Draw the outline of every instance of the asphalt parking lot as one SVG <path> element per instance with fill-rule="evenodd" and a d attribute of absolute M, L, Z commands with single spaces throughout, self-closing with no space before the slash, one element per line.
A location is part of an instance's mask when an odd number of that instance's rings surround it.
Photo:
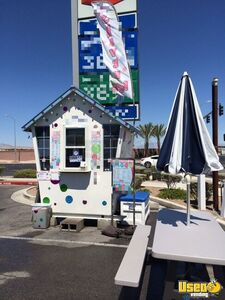
<path fill-rule="evenodd" d="M 126 245 L 129 243 L 130 237 L 125 237 L 117 239 L 111 238 L 101 235 L 100 231 L 92 227 L 86 228 L 78 234 L 74 233 L 60 232 L 58 227 L 45 230 L 36 230 L 31 227 L 31 207 L 14 202 L 10 198 L 11 194 L 24 187 L 8 186 L 0 186 L 0 240 L 1 244 L 0 251 L 0 299 L 5 300 L 58 299 L 128 299 L 137 299 L 138 292 L 138 299 L 146 299 L 148 292 L 149 277 L 151 266 L 150 260 L 146 266 L 140 290 L 127 289 L 114 285 L 114 277 L 116 273 L 126 249 Z M 149 222 L 155 223 L 155 214 L 152 214 L 153 219 Z M 149 242 L 152 243 L 152 236 Z M 157 295 L 160 296 L 160 290 Z"/>
<path fill-rule="evenodd" d="M 117 239 L 104 236 L 94 227 L 87 227 L 79 233 L 60 232 L 59 227 L 52 227 L 46 230 L 36 230 L 31 227 L 31 207 L 12 201 L 10 197 L 12 193 L 24 187 L 8 186 L 0 186 L 0 300 L 19 300 L 68 299 L 88 300 L 94 299 L 103 300 L 107 299 L 132 300 L 158 300 L 162 299 L 165 281 L 167 262 L 162 260 L 153 259 L 149 251 L 147 255 L 141 283 L 139 289 L 121 287 L 114 284 L 114 278 L 130 240 L 127 235 Z M 209 280 L 204 265 L 198 264 L 193 267 L 193 273 L 201 280 Z M 151 212 L 148 222 L 152 227 L 149 243 L 151 249 L 157 212 Z M 178 266 L 178 272 L 183 273 L 185 264 L 181 262 Z"/>

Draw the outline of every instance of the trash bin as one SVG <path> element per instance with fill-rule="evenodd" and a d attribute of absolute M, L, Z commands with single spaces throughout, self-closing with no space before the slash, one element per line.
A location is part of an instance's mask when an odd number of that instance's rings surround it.
<path fill-rule="evenodd" d="M 49 227 L 50 225 L 50 220 L 52 212 L 51 207 L 41 203 L 36 203 L 32 205 L 32 224 L 33 228 L 38 229 L 45 229 Z"/>

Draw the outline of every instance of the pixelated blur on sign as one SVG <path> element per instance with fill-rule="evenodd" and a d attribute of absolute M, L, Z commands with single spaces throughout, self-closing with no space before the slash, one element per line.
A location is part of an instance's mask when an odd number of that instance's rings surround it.
<path fill-rule="evenodd" d="M 109 73 L 107 72 L 100 72 L 102 73 L 81 74 L 80 77 L 80 83 L 79 85 L 81 89 L 85 91 L 86 94 L 92 98 L 93 98 L 103 105 L 116 105 L 118 101 L 118 95 L 112 92 L 112 88 L 110 86 L 109 77 Z M 134 101 L 137 105 L 139 103 L 139 99 L 138 76 L 138 71 L 136 70 L 132 70 L 131 72 L 132 76 L 134 95 L 134 99 L 132 99 L 125 97 L 124 98 L 122 103 L 125 104 L 132 104 Z"/>
<path fill-rule="evenodd" d="M 138 39 L 136 6 L 136 0 L 125 0 L 115 5 L 116 11 L 120 13 L 119 20 L 122 30 L 123 41 L 125 45 L 126 54 L 131 70 L 132 81 L 134 94 L 133 100 L 126 97 L 120 99 L 118 95 L 112 92 L 112 88 L 109 81 L 109 73 L 103 61 L 102 49 L 98 30 L 96 20 L 94 16 L 92 7 L 86 5 L 82 5 L 80 0 L 78 7 L 78 16 L 79 52 L 79 60 L 80 88 L 85 91 L 88 95 L 96 100 L 103 105 L 110 107 L 110 109 L 114 114 L 128 120 L 133 118 L 138 119 L 139 117 L 139 90 Z M 137 104 L 132 110 L 131 106 L 132 102 Z M 116 114 L 117 110 L 120 113 Z"/>
<path fill-rule="evenodd" d="M 108 106 L 107 108 L 115 117 L 119 117 L 123 119 L 131 119 L 133 120 L 139 113 L 138 108 L 139 110 L 139 105 L 137 104 L 135 105 L 131 104 L 133 105 L 119 106 Z"/>
<path fill-rule="evenodd" d="M 100 37 L 97 35 L 90 36 L 79 36 L 80 61 L 79 65 L 80 73 L 89 72 L 93 72 L 97 74 L 98 70 L 107 71 L 107 67 L 105 65 L 103 61 L 102 47 L 101 46 Z M 137 32 L 123 32 L 123 39 L 126 46 L 126 53 L 129 65 L 130 65 L 131 69 L 138 69 L 137 36 Z"/>

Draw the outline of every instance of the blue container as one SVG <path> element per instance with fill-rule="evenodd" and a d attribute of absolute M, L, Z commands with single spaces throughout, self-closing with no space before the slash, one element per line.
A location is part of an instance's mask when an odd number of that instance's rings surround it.
<path fill-rule="evenodd" d="M 150 194 L 149 192 L 141 191 L 137 191 L 135 194 L 135 202 L 146 202 L 144 201 L 148 200 Z M 120 196 L 119 201 L 128 202 L 132 202 L 133 200 L 133 195 L 132 193 L 128 193 L 128 194 Z"/>
<path fill-rule="evenodd" d="M 133 200 L 134 195 L 131 193 L 126 194 L 128 195 L 122 195 L 119 200 L 120 200 L 120 210 L 121 216 L 125 217 L 124 221 L 131 225 L 133 224 L 134 211 L 133 206 L 134 208 L 134 202 L 135 199 L 135 221 L 136 224 L 140 224 L 144 225 L 146 221 L 150 211 L 149 201 L 149 197 L 150 193 L 146 192 L 139 191 L 135 193 L 135 197 Z"/>

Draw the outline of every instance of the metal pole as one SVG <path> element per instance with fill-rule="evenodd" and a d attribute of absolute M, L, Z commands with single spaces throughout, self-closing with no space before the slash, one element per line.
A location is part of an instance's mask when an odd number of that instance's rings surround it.
<path fill-rule="evenodd" d="M 135 212 L 136 200 L 135 197 L 136 199 L 135 194 L 136 192 L 134 188 L 133 193 L 133 228 L 135 228 Z"/>
<path fill-rule="evenodd" d="M 133 157 L 134 157 L 133 161 L 134 165 L 133 176 L 133 231 L 135 228 L 136 218 L 135 214 L 136 212 L 135 207 L 136 209 L 136 193 L 135 182 L 136 184 L 135 175 L 135 155 L 133 152 Z M 133 142 L 134 142 L 135 134 L 134 132 L 133 135 Z M 134 143 L 132 144 L 134 145 Z"/>
<path fill-rule="evenodd" d="M 15 159 L 15 163 L 17 161 L 17 157 L 16 144 L 16 122 L 14 118 L 12 118 L 14 122 L 14 149 Z"/>
<path fill-rule="evenodd" d="M 216 151 L 218 154 L 218 79 L 216 78 L 214 78 L 212 82 L 212 125 L 213 143 Z M 216 171 L 214 172 L 213 173 L 213 206 L 216 211 L 218 211 L 218 172 Z"/>
<path fill-rule="evenodd" d="M 225 181 L 223 181 L 223 187 L 222 202 L 220 214 L 221 217 L 225 218 Z"/>
<path fill-rule="evenodd" d="M 5 117 L 8 118 L 12 119 L 14 123 L 13 125 L 14 135 L 14 160 L 17 161 L 17 157 L 16 144 L 16 122 L 15 118 L 14 118 L 11 116 L 7 114 L 5 114 Z"/>
<path fill-rule="evenodd" d="M 187 182 L 187 199 L 186 197 L 187 203 L 187 226 L 190 226 L 190 184 L 191 178 L 190 180 L 190 175 L 188 174 L 186 178 Z"/>
<path fill-rule="evenodd" d="M 73 86 L 75 86 L 79 88 L 79 54 L 78 35 L 78 0 L 71 0 L 71 16 L 72 36 L 72 52 L 73 72 Z"/>

